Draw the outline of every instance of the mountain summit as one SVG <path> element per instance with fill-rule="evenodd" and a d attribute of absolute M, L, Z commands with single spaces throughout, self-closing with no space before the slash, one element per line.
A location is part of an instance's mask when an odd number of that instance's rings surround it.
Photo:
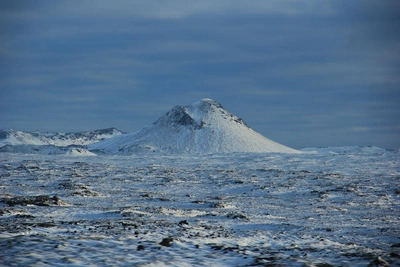
<path fill-rule="evenodd" d="M 124 154 L 126 155 L 139 153 L 154 152 L 173 154 L 207 154 L 241 152 L 256 152 L 261 153 L 266 152 L 299 153 L 298 151 L 277 143 L 265 137 L 251 129 L 242 119 L 224 109 L 222 105 L 211 99 L 206 98 L 187 106 L 176 106 L 161 117 L 151 125 L 144 128 L 137 132 L 117 136 L 95 144 L 89 145 L 89 150 L 110 154 Z"/>

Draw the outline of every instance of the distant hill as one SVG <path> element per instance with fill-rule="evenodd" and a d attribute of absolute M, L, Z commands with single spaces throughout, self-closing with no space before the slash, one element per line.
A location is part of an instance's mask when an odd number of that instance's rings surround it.
<path fill-rule="evenodd" d="M 50 145 L 58 147 L 64 147 L 74 145 L 82 146 L 97 142 L 113 137 L 124 134 L 123 132 L 115 128 L 110 128 L 106 129 L 102 129 L 93 131 L 81 132 L 62 133 L 46 132 L 40 132 L 36 131 L 34 132 L 16 131 L 11 129 L 9 130 L 0 130 L 0 148 L 6 146 L 13 146 L 26 145 L 41 146 Z"/>
<path fill-rule="evenodd" d="M 222 105 L 211 99 L 206 98 L 187 106 L 176 106 L 173 108 L 151 125 L 144 128 L 137 132 L 117 136 L 88 146 L 88 150 L 98 153 L 130 155 L 128 154 L 153 153 L 180 154 L 207 154 L 222 153 L 245 152 L 256 152 L 260 153 L 269 152 L 292 153 L 301 153 L 298 151 L 277 143 L 265 137 L 251 129 L 243 120 L 223 108 Z"/>

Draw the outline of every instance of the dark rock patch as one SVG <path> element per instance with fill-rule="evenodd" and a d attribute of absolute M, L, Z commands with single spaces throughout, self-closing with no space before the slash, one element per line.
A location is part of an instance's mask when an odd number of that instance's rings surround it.
<path fill-rule="evenodd" d="M 367 267 L 389 267 L 389 263 L 387 262 L 379 256 L 378 257 L 369 263 Z"/>
<path fill-rule="evenodd" d="M 169 238 L 164 238 L 160 243 L 160 245 L 168 247 L 172 246 L 173 242 L 173 238 L 171 237 L 167 237 Z"/>
<path fill-rule="evenodd" d="M 235 219 L 248 219 L 245 215 L 241 214 L 235 214 L 231 213 L 227 215 L 228 218 Z"/>
<path fill-rule="evenodd" d="M 80 191 L 76 191 L 71 195 L 75 196 L 79 196 L 94 197 L 98 196 L 98 193 L 94 191 L 87 189 L 85 190 Z"/>
<path fill-rule="evenodd" d="M 21 205 L 22 206 L 30 205 L 43 206 L 61 206 L 66 205 L 66 203 L 56 196 L 50 197 L 52 196 L 19 196 L 21 197 L 17 197 L 6 199 L 1 199 L 0 202 L 2 202 L 8 205 L 9 206 Z"/>
<path fill-rule="evenodd" d="M 16 213 L 15 218 L 32 219 L 36 218 L 35 216 L 28 214 L 17 214 Z"/>
<path fill-rule="evenodd" d="M 213 249 L 216 250 L 221 250 L 225 247 L 222 245 L 214 245 L 210 247 Z"/>
<path fill-rule="evenodd" d="M 180 226 L 185 225 L 189 225 L 189 222 L 187 220 L 183 220 L 179 222 L 179 224 Z"/>

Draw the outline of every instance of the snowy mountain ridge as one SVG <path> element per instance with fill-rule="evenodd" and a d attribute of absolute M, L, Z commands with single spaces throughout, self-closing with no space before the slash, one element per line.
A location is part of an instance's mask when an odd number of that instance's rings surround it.
<path fill-rule="evenodd" d="M 93 131 L 81 132 L 60 133 L 50 132 L 40 132 L 36 131 L 32 132 L 18 131 L 10 129 L 8 130 L 0 130 L 0 148 L 6 146 L 31 145 L 38 146 L 51 145 L 59 147 L 64 147 L 74 145 L 86 145 L 104 140 L 113 137 L 123 134 L 123 132 L 115 128 L 108 128 L 106 129 L 101 129 Z"/>
<path fill-rule="evenodd" d="M 130 155 L 128 154 L 145 153 L 190 154 L 209 154 L 222 153 L 245 152 L 268 153 L 268 152 L 289 153 L 301 153 L 298 151 L 277 143 L 265 137 L 251 129 L 242 119 L 224 109 L 222 105 L 211 99 L 206 98 L 187 106 L 175 106 L 151 125 L 144 128 L 137 132 L 117 136 L 98 143 L 92 144 L 88 146 L 89 150 L 100 153 Z"/>

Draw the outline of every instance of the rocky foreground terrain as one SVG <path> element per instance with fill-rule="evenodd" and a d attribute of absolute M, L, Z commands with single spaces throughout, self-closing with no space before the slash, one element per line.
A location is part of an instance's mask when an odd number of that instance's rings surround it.
<path fill-rule="evenodd" d="M 249 153 L 201 156 L 113 156 L 79 157 L 60 155 L 29 155 L 0 153 L 0 266 L 7 266 L 368 266 L 400 266 L 400 173 L 399 152 L 370 147 L 304 149 L 302 154 L 259 154 Z"/>

